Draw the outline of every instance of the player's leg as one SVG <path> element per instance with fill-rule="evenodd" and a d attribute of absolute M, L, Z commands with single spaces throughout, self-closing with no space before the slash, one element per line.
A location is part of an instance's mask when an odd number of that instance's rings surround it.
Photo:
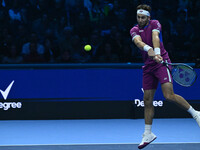
<path fill-rule="evenodd" d="M 156 70 L 155 74 L 159 80 L 160 81 L 163 93 L 163 94 L 166 99 L 167 100 L 171 101 L 175 103 L 184 109 L 188 111 L 197 122 L 200 127 L 200 112 L 197 111 L 193 109 L 193 107 L 181 96 L 174 93 L 173 86 L 173 80 L 171 74 L 170 74 L 168 69 L 165 66 L 161 65 L 158 70 Z"/>
<path fill-rule="evenodd" d="M 145 106 L 144 111 L 145 125 L 145 129 L 142 140 L 138 147 L 140 149 L 144 148 L 146 146 L 156 139 L 156 137 L 151 131 L 152 125 L 154 114 L 154 110 L 153 101 L 154 95 L 156 90 L 154 89 L 150 90 L 144 90 L 144 98 L 143 98 Z"/>
<path fill-rule="evenodd" d="M 159 80 L 161 84 L 162 89 L 164 97 L 168 100 L 174 102 L 180 106 L 184 109 L 189 111 L 192 115 L 195 115 L 194 110 L 190 105 L 184 98 L 179 95 L 175 94 L 173 88 L 173 80 L 169 70 L 168 69 L 168 68 L 161 64 L 160 63 L 160 66 L 157 70 L 156 69 L 154 73 L 155 75 Z M 170 62 L 169 58 L 168 61 L 169 62 Z"/>
<path fill-rule="evenodd" d="M 181 96 L 174 93 L 173 86 L 173 84 L 168 82 L 167 83 L 163 83 L 161 86 L 163 94 L 166 100 L 173 102 L 177 104 L 184 109 L 187 110 L 190 108 L 190 104 Z"/>
<path fill-rule="evenodd" d="M 162 88 L 163 94 L 166 100 L 170 101 L 175 103 L 181 107 L 185 110 L 187 110 L 197 122 L 200 127 L 200 112 L 197 111 L 193 109 L 193 108 L 182 96 L 175 94 L 173 88 L 173 84 L 168 82 L 167 83 L 163 83 L 161 86 Z"/>
<path fill-rule="evenodd" d="M 143 68 L 143 82 L 144 96 L 143 98 L 145 106 L 144 109 L 145 128 L 145 131 L 144 131 L 142 140 L 138 147 L 140 149 L 144 148 L 146 146 L 152 142 L 152 141 L 156 139 L 156 137 L 151 131 L 152 124 L 153 120 L 154 114 L 153 100 L 155 92 L 157 88 L 158 82 L 158 80 L 150 71 Z"/>
<path fill-rule="evenodd" d="M 154 111 L 153 100 L 155 93 L 156 90 L 154 89 L 150 90 L 144 90 L 144 98 L 143 96 L 144 104 L 145 108 L 144 106 L 144 112 L 145 124 L 152 125 L 154 115 Z"/>

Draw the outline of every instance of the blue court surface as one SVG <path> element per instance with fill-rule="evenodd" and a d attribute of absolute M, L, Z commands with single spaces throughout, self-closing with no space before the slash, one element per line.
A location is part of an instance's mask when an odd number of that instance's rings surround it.
<path fill-rule="evenodd" d="M 137 146 L 140 142 L 142 138 L 142 134 L 144 130 L 144 119 L 92 119 L 90 120 L 18 120 L 0 121 L 0 128 L 1 132 L 0 143 L 0 150 L 131 150 L 138 149 Z M 174 150 L 200 150 L 200 129 L 195 120 L 189 118 L 185 119 L 172 119 L 154 119 L 153 132 L 157 135 L 157 139 L 153 143 L 143 149 L 147 150 Z"/>

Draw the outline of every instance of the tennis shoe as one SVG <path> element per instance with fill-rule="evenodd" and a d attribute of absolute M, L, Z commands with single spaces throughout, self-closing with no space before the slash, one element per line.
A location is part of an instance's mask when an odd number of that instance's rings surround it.
<path fill-rule="evenodd" d="M 197 113 L 193 118 L 195 119 L 199 126 L 200 128 L 200 111 L 197 111 Z"/>
<path fill-rule="evenodd" d="M 157 138 L 156 135 L 155 135 L 152 133 L 148 134 L 143 134 L 142 142 L 138 145 L 138 148 L 141 149 L 145 147 L 152 142 Z"/>

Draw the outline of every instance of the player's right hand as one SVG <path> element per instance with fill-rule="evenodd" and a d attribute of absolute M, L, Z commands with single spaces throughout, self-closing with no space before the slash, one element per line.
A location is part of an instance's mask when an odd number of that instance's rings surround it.
<path fill-rule="evenodd" d="M 151 49 L 153 48 L 149 49 L 147 53 L 148 53 L 148 56 L 152 59 L 154 59 L 155 55 L 155 53 L 153 49 Z"/>
<path fill-rule="evenodd" d="M 155 55 L 153 59 L 155 61 L 158 63 L 160 63 L 164 60 L 163 59 L 160 55 Z"/>

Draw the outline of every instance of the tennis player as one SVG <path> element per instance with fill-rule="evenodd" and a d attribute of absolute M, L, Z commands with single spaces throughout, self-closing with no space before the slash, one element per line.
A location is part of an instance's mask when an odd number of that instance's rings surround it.
<path fill-rule="evenodd" d="M 160 81 L 163 94 L 166 100 L 172 101 L 180 106 L 184 109 L 188 111 L 197 122 L 200 127 L 200 111 L 194 110 L 192 106 L 182 97 L 174 93 L 173 88 L 173 82 L 172 77 L 168 69 L 162 64 L 159 62 L 164 61 L 170 63 L 170 59 L 167 52 L 164 47 L 162 39 L 161 29 L 161 25 L 158 20 L 151 20 L 150 14 L 151 10 L 151 7 L 147 5 L 139 5 L 137 8 L 137 22 L 138 24 L 133 27 L 130 31 L 131 37 L 132 35 L 132 40 L 135 44 L 141 51 L 144 63 L 143 70 L 143 81 L 144 97 L 143 97 L 145 105 L 144 113 L 145 125 L 145 129 L 142 140 L 138 147 L 140 150 L 149 144 L 157 138 L 151 131 L 154 114 L 153 98 L 159 82 Z"/>

